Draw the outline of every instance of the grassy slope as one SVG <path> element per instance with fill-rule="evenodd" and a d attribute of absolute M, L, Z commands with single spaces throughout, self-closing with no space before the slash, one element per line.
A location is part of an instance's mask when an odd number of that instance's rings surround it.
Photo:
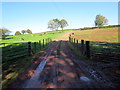
<path fill-rule="evenodd" d="M 74 38 L 81 40 L 82 39 L 90 41 L 98 41 L 109 42 L 113 42 L 117 43 L 119 39 L 118 36 L 118 28 L 107 28 L 103 29 L 93 29 L 89 30 L 75 31 L 75 35 L 72 37 L 76 37 Z"/>
<path fill-rule="evenodd" d="M 56 38 L 67 32 L 71 30 L 65 30 L 64 32 L 60 31 L 54 31 L 46 32 L 45 34 L 43 33 L 29 34 L 21 35 L 13 36 L 9 36 L 5 38 L 11 38 L 9 39 L 3 40 L 0 42 L 5 43 L 10 43 L 23 42 L 29 42 L 27 41 L 34 42 L 38 42 L 38 41 L 43 39 L 50 38 L 54 40 L 58 39 Z M 20 40 L 20 38 L 24 38 L 24 41 Z M 53 33 L 54 33 L 54 34 L 53 35 Z"/>

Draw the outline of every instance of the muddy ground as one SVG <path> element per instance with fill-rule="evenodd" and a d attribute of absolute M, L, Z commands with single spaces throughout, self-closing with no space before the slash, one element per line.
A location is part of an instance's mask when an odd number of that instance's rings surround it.
<path fill-rule="evenodd" d="M 100 62 L 96 62 L 84 60 L 83 58 L 76 56 L 73 50 L 71 50 L 67 41 L 68 37 L 69 34 L 64 34 L 58 41 L 54 41 L 43 54 L 43 55 L 38 58 L 33 62 L 38 64 L 34 64 L 27 68 L 11 85 L 9 85 L 7 89 L 12 88 L 120 88 L 119 84 L 120 82 L 120 78 L 119 80 L 120 74 L 120 69 L 118 68 L 120 64 L 119 62 L 104 63 Z M 60 55 L 57 55 L 57 52 L 56 52 L 58 44 L 60 41 L 61 39 L 62 41 L 60 52 Z"/>

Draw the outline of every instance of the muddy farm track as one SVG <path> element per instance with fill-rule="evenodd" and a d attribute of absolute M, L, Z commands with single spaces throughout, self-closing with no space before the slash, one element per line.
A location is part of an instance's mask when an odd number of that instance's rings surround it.
<path fill-rule="evenodd" d="M 32 67 L 28 68 L 25 72 L 18 77 L 12 85 L 8 86 L 8 88 L 114 88 L 116 87 L 109 77 L 105 75 L 103 71 L 98 68 L 97 69 L 97 64 L 93 65 L 94 64 L 88 61 L 85 61 L 76 56 L 72 50 L 71 50 L 67 41 L 68 37 L 69 34 L 64 34 L 58 41 L 54 41 L 43 54 L 43 55 L 38 58 L 38 61 L 40 61 L 37 68 L 36 69 L 32 69 Z M 60 40 L 62 40 L 61 44 L 60 55 L 57 55 L 57 47 L 60 42 Z M 31 74 L 30 72 L 31 70 Z M 36 61 L 37 63 L 37 60 Z"/>

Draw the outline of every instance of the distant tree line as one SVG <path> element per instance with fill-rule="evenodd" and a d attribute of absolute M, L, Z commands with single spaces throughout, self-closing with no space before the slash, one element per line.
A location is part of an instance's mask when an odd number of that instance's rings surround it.
<path fill-rule="evenodd" d="M 30 34 L 32 34 L 32 31 L 29 29 L 25 30 L 21 30 L 21 33 L 20 31 L 16 31 L 15 34 L 15 35 L 19 35 L 27 33 Z"/>
<path fill-rule="evenodd" d="M 0 28 L 0 36 L 1 36 L 5 35 L 3 36 L 8 35 L 12 32 L 6 28 L 2 27 L 4 28 Z M 21 31 L 17 31 L 16 30 L 15 35 L 19 35 L 27 33 L 30 34 L 32 34 L 32 31 L 29 29 L 25 30 L 23 30 L 20 32 Z"/>
<path fill-rule="evenodd" d="M 86 27 L 78 29 L 75 30 L 83 30 L 96 29 L 105 28 L 109 28 L 120 27 L 120 25 L 108 25 L 108 26 L 96 27 Z M 74 30 L 76 29 L 71 29 Z"/>

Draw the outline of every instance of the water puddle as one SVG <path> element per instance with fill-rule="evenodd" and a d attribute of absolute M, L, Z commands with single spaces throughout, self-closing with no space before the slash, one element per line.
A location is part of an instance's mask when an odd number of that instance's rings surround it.
<path fill-rule="evenodd" d="M 52 51 L 50 52 L 48 52 L 50 53 L 46 55 L 37 68 L 35 74 L 34 72 L 34 76 L 32 77 L 28 80 L 27 80 L 23 86 L 23 88 L 39 88 L 40 86 L 40 80 L 38 80 L 40 74 L 43 70 L 46 64 L 46 61 L 48 60 L 46 60 L 49 55 L 50 57 L 50 55 Z"/>
<path fill-rule="evenodd" d="M 80 80 L 87 82 L 91 81 L 90 80 L 88 77 L 82 76 L 81 75 Z"/>

